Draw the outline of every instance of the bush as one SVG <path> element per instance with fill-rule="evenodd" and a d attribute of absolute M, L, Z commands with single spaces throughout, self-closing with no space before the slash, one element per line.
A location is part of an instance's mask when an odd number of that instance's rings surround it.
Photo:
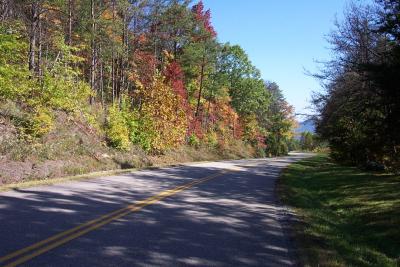
<path fill-rule="evenodd" d="M 41 137 L 50 132 L 53 126 L 53 115 L 50 110 L 47 109 L 42 107 L 38 107 L 32 119 L 31 120 L 31 124 L 29 130 L 28 128 L 28 133 L 33 137 Z"/>
<path fill-rule="evenodd" d="M 256 157 L 261 158 L 265 158 L 266 156 L 266 150 L 264 148 L 258 147 L 256 149 Z"/>
<path fill-rule="evenodd" d="M 148 118 L 143 116 L 136 123 L 137 127 L 137 131 L 131 131 L 131 138 L 132 142 L 138 145 L 144 150 L 147 152 L 151 151 L 153 147 L 153 145 L 152 141 L 156 139 L 156 135 L 152 121 Z"/>
<path fill-rule="evenodd" d="M 15 100 L 24 101 L 29 94 L 33 86 L 34 88 L 34 81 L 29 79 L 30 73 L 24 56 L 27 54 L 28 46 L 26 42 L 20 39 L 22 38 L 15 34 L 10 34 L 4 33 L 4 30 L 0 26 L 0 100 Z"/>
<path fill-rule="evenodd" d="M 205 137 L 205 141 L 208 146 L 212 148 L 216 148 L 218 145 L 218 137 L 216 132 L 212 131 L 211 131 L 207 133 Z"/>
<path fill-rule="evenodd" d="M 188 139 L 188 144 L 191 146 L 195 147 L 199 147 L 200 143 L 200 141 L 196 135 L 195 134 L 191 134 Z"/>
<path fill-rule="evenodd" d="M 175 94 L 173 88 L 166 83 L 161 75 L 156 73 L 151 84 L 144 85 L 137 81 L 137 89 L 134 96 L 142 101 L 138 109 L 140 111 L 138 135 L 135 140 L 140 143 L 145 150 L 149 150 L 153 153 L 158 154 L 163 153 L 167 150 L 177 147 L 183 143 L 187 128 L 187 120 L 185 112 L 183 108 L 180 104 L 182 102 L 180 96 Z"/>
<path fill-rule="evenodd" d="M 113 105 L 108 109 L 107 123 L 106 134 L 109 145 L 115 148 L 122 150 L 130 150 L 130 133 L 129 128 L 126 122 L 123 112 L 122 113 L 117 105 Z"/>

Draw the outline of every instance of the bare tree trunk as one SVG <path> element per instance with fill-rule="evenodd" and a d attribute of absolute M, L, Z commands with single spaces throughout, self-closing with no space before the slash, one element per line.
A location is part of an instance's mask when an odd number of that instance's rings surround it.
<path fill-rule="evenodd" d="M 206 126 L 207 127 L 208 127 L 210 120 L 210 115 L 211 105 L 211 101 L 213 97 L 214 93 L 214 92 L 212 89 L 210 96 L 208 100 L 207 115 L 205 124 Z"/>
<path fill-rule="evenodd" d="M 72 20 L 73 4 L 73 0 L 68 0 L 68 36 L 67 43 L 70 47 L 72 44 Z"/>
<path fill-rule="evenodd" d="M 112 62 L 111 77 L 112 75 L 112 86 L 111 84 L 112 88 L 112 101 L 114 104 L 115 98 L 115 93 L 114 80 L 114 76 L 113 78 L 114 72 L 114 67 L 115 69 L 114 64 L 114 62 Z"/>
<path fill-rule="evenodd" d="M 236 119 L 234 116 L 233 121 L 233 138 L 235 138 L 235 130 L 236 124 L 235 126 Z"/>
<path fill-rule="evenodd" d="M 157 38 L 158 34 L 158 30 L 159 12 L 159 7 L 160 6 L 156 5 L 155 10 L 153 15 L 154 19 L 154 28 L 153 32 L 154 40 L 154 58 L 157 59 L 158 59 Z"/>
<path fill-rule="evenodd" d="M 37 55 L 37 60 L 36 69 L 36 73 L 41 80 L 42 76 L 42 23 L 39 14 L 38 19 L 38 28 L 37 47 L 38 48 Z"/>
<path fill-rule="evenodd" d="M 177 41 L 174 41 L 174 58 L 177 58 L 178 50 L 178 45 Z"/>
<path fill-rule="evenodd" d="M 201 68 L 200 78 L 199 93 L 197 101 L 197 105 L 195 115 L 195 117 L 198 117 L 199 113 L 200 104 L 202 92 L 204 76 L 205 60 L 205 54 L 204 52 L 203 56 Z"/>
<path fill-rule="evenodd" d="M 45 50 L 45 59 L 46 65 L 44 67 L 47 69 L 49 65 L 48 57 L 49 51 L 49 45 L 50 44 L 46 43 Z"/>
<path fill-rule="evenodd" d="M 116 89 L 115 64 L 115 55 L 114 40 L 112 40 L 112 59 L 111 70 L 112 88 L 112 101 L 114 104 L 115 99 Z M 112 14 L 113 12 L 112 19 L 113 20 L 112 27 L 113 29 L 112 36 L 114 36 L 115 14 L 115 0 L 113 0 L 112 3 Z"/>
<path fill-rule="evenodd" d="M 121 97 L 122 78 L 122 55 L 121 55 L 118 60 L 118 67 L 117 72 L 118 76 L 117 89 L 117 97 L 118 103 L 120 103 Z"/>
<path fill-rule="evenodd" d="M 123 20 L 123 29 L 122 33 L 123 49 L 123 53 L 121 57 L 120 76 L 120 102 L 121 100 L 121 93 L 124 91 L 125 87 L 125 72 L 127 59 L 128 53 L 128 30 L 127 19 L 127 15 L 125 11 L 123 11 L 123 16 L 122 14 Z"/>
<path fill-rule="evenodd" d="M 15 16 L 14 11 L 15 11 L 14 0 L 4 0 L 0 1 L 0 22 L 3 24 L 8 18 L 13 17 Z"/>
<path fill-rule="evenodd" d="M 90 77 L 90 84 L 91 88 L 95 91 L 95 84 L 96 64 L 96 48 L 95 37 L 96 31 L 95 12 L 95 0 L 91 0 L 91 17 L 92 25 L 91 48 L 91 58 Z M 90 104 L 93 104 L 94 100 L 94 96 L 90 96 Z"/>
<path fill-rule="evenodd" d="M 32 73 L 35 72 L 36 66 L 35 58 L 36 56 L 36 50 L 37 34 L 38 24 L 39 12 L 38 7 L 39 3 L 37 1 L 33 1 L 31 5 L 31 11 L 29 39 L 29 69 Z"/>
<path fill-rule="evenodd" d="M 100 64 L 100 85 L 101 99 L 101 103 L 104 108 L 104 78 L 103 65 L 104 65 L 102 61 Z"/>

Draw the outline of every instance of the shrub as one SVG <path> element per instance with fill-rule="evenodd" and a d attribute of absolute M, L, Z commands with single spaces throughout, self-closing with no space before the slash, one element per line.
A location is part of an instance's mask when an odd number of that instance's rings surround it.
<path fill-rule="evenodd" d="M 26 42 L 20 39 L 22 38 L 15 34 L 11 34 L 3 33 L 3 30 L 0 26 L 0 100 L 15 100 L 24 101 L 29 94 L 34 84 L 33 80 L 28 79 L 30 73 L 24 56 L 27 54 L 28 46 Z"/>
<path fill-rule="evenodd" d="M 218 145 L 218 137 L 216 132 L 215 131 L 211 131 L 206 134 L 205 139 L 207 145 L 212 148 L 216 148 Z"/>
<path fill-rule="evenodd" d="M 153 147 L 152 142 L 154 140 L 157 138 L 151 119 L 147 118 L 148 117 L 141 116 L 141 117 L 137 122 L 137 130 L 135 131 L 131 131 L 131 138 L 132 142 L 138 145 L 144 150 L 147 152 L 151 151 Z"/>
<path fill-rule="evenodd" d="M 135 140 L 140 143 L 145 150 L 149 150 L 153 153 L 162 153 L 167 150 L 178 146 L 184 142 L 184 138 L 187 130 L 187 120 L 185 111 L 181 105 L 181 96 L 176 94 L 171 86 L 166 83 L 163 76 L 156 73 L 151 84 L 144 85 L 137 81 L 136 99 L 140 99 L 140 105 L 138 108 L 140 111 L 138 135 Z"/>
<path fill-rule="evenodd" d="M 112 105 L 108 111 L 107 121 L 106 134 L 109 145 L 115 148 L 122 150 L 130 150 L 130 134 L 129 127 L 126 122 L 123 112 L 122 113 L 117 105 Z"/>
<path fill-rule="evenodd" d="M 29 130 L 29 134 L 34 137 L 41 137 L 50 132 L 53 126 L 53 115 L 50 110 L 47 109 L 42 107 L 38 107 L 32 119 L 31 120 L 31 126 Z"/>
<path fill-rule="evenodd" d="M 200 145 L 200 141 L 198 137 L 194 134 L 191 134 L 188 139 L 188 143 L 190 146 L 197 147 Z"/>

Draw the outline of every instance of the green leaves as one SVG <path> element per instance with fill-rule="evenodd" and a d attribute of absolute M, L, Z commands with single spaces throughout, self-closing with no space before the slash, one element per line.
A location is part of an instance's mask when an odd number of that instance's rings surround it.
<path fill-rule="evenodd" d="M 124 112 L 119 109 L 118 105 L 113 105 L 108 108 L 107 125 L 106 132 L 108 141 L 111 146 L 118 149 L 123 150 L 129 150 L 131 145 L 130 138 L 130 131 Z"/>
<path fill-rule="evenodd" d="M 188 0 L 170 1 L 125 0 L 117 1 L 80 1 L 52 0 L 35 2 L 17 1 L 14 12 L 24 18 L 19 24 L 11 22 L 15 29 L 11 33 L 0 27 L 0 100 L 16 101 L 26 113 L 31 112 L 36 115 L 29 117 L 27 123 L 35 136 L 43 135 L 51 129 L 51 121 L 55 112 L 59 110 L 86 118 L 92 122 L 105 115 L 98 130 L 105 130 L 109 146 L 122 150 L 129 150 L 132 144 L 139 146 L 149 153 L 159 154 L 187 143 L 195 146 L 204 145 L 210 148 L 227 149 L 230 145 L 244 142 L 248 146 L 253 145 L 259 151 L 265 149 L 265 136 L 279 134 L 287 136 L 290 129 L 286 105 L 277 105 L 278 111 L 271 114 L 272 95 L 266 88 L 259 72 L 241 46 L 218 43 L 216 33 L 211 22 L 211 11 L 206 9 L 201 1 L 193 6 Z M 280 125 L 278 130 L 274 131 L 275 124 Z M 48 129 L 39 134 L 40 128 Z"/>
<path fill-rule="evenodd" d="M 398 168 L 400 161 L 400 134 L 400 96 L 398 88 L 400 81 L 400 46 L 398 33 L 399 19 L 397 15 L 399 8 L 398 1 L 378 1 L 376 6 L 352 4 L 346 11 L 343 21 L 337 24 L 337 29 L 331 33 L 330 42 L 335 59 L 326 64 L 323 70 L 322 81 L 326 86 L 326 92 L 315 97 L 314 102 L 316 108 L 319 112 L 319 117 L 317 130 L 322 137 L 329 141 L 332 154 L 336 159 L 358 165 L 363 165 L 371 161 L 383 163 L 390 167 Z"/>
<path fill-rule="evenodd" d="M 18 34 L 14 33 L 9 33 L 4 29 L 0 27 L 0 100 L 5 100 L 7 99 L 14 100 L 18 99 L 23 101 L 29 94 L 30 88 L 35 85 L 33 81 L 28 80 L 29 74 L 27 63 L 25 60 L 25 55 L 27 52 L 27 43 L 22 40 Z"/>

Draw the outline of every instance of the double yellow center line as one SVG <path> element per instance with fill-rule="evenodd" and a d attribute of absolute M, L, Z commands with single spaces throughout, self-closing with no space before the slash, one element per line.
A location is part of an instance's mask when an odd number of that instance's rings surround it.
<path fill-rule="evenodd" d="M 62 245 L 87 233 L 99 228 L 131 213 L 136 212 L 147 206 L 160 201 L 165 198 L 176 194 L 182 191 L 204 182 L 223 175 L 229 172 L 236 171 L 232 169 L 230 170 L 226 170 L 191 182 L 181 186 L 168 190 L 163 191 L 158 194 L 141 201 L 129 205 L 125 207 L 97 218 L 65 231 L 52 236 L 48 238 L 24 248 L 4 256 L 0 258 L 0 263 L 5 264 L 4 267 L 12 267 L 26 262 L 46 252 Z"/>

